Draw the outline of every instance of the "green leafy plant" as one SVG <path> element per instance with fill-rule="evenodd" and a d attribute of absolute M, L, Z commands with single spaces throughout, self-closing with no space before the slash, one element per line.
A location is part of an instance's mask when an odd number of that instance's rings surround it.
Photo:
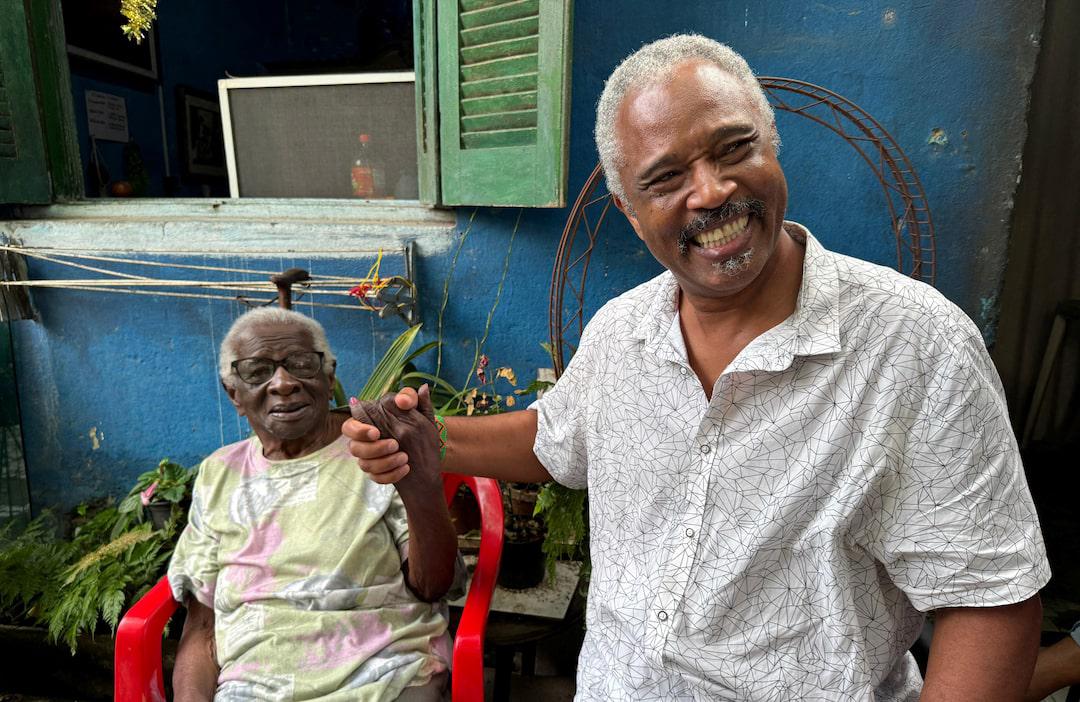
<path fill-rule="evenodd" d="M 20 531 L 16 532 L 16 522 L 10 522 L 0 529 L 0 616 L 9 621 L 18 623 L 35 621 L 34 608 L 44 592 L 55 586 L 76 551 L 76 544 L 58 539 L 59 524 L 53 512 L 45 511 L 31 521 Z"/>
<path fill-rule="evenodd" d="M 547 527 L 547 534 L 542 548 L 545 555 L 546 570 L 550 581 L 554 581 L 557 560 L 579 558 L 583 560 L 587 572 L 589 565 L 588 548 L 587 495 L 586 490 L 575 490 L 552 481 L 543 485 L 538 496 L 534 514 L 543 518 Z"/>
<path fill-rule="evenodd" d="M 102 620 L 114 634 L 124 608 L 140 597 L 160 578 L 174 547 L 175 526 L 171 524 L 164 530 L 153 530 L 149 524 L 142 524 L 95 548 L 66 569 L 59 587 L 48 589 L 43 595 L 40 608 L 42 623 L 47 624 L 50 637 L 55 642 L 63 639 L 74 655 L 79 633 L 93 634 Z"/>
<path fill-rule="evenodd" d="M 171 554 L 179 525 L 172 520 L 164 530 L 153 531 L 148 524 L 141 524 L 112 537 L 124 517 L 114 505 L 99 502 L 96 507 L 85 503 L 78 506 L 72 515 L 69 538 L 60 538 L 59 521 L 48 511 L 33 520 L 17 535 L 11 525 L 0 531 L 0 616 L 11 622 L 45 625 L 53 642 L 64 641 L 74 654 L 79 634 L 94 634 L 103 624 L 114 631 L 124 608 L 143 594 L 160 577 Z"/>
<path fill-rule="evenodd" d="M 409 328 L 394 340 L 374 369 L 371 375 L 356 398 L 362 400 L 377 400 L 392 389 L 397 387 L 408 364 L 421 354 L 434 347 L 438 342 L 431 342 L 410 354 L 410 350 L 423 324 L 418 324 Z"/>
<path fill-rule="evenodd" d="M 155 501 L 171 504 L 170 521 L 182 521 L 186 514 L 197 469 L 187 468 L 165 458 L 159 462 L 157 467 L 138 476 L 134 485 L 118 506 L 118 517 L 110 534 L 110 538 L 116 538 L 133 525 L 142 523 L 145 518 L 145 508 Z"/>
<path fill-rule="evenodd" d="M 164 457 L 155 469 L 145 472 L 138 477 L 132 488 L 119 506 L 120 513 L 131 512 L 151 501 L 161 501 L 173 503 L 179 503 L 190 496 L 190 489 L 197 470 L 186 468 Z"/>

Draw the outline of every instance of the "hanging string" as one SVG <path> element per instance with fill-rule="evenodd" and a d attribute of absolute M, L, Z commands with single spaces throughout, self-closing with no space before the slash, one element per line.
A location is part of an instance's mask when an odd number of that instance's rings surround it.
<path fill-rule="evenodd" d="M 277 286 L 267 280 L 227 280 L 215 281 L 184 279 L 161 279 L 93 266 L 66 259 L 79 259 L 105 263 L 239 274 L 245 276 L 269 276 L 280 272 L 235 267 L 172 263 L 133 258 L 97 255 L 55 247 L 41 247 L 29 248 L 0 244 L 0 251 L 10 252 L 56 264 L 107 276 L 102 278 L 31 280 L 2 280 L 0 286 L 15 287 L 33 287 L 199 299 L 235 300 L 251 306 L 270 304 L 276 299 Z M 380 270 L 384 250 L 374 251 L 376 258 L 366 276 L 360 279 L 334 275 L 311 275 L 310 280 L 297 284 L 296 300 L 308 295 L 308 306 L 378 312 L 385 306 L 378 294 L 391 286 L 410 291 L 415 300 L 415 287 L 412 281 L 400 275 L 381 277 Z M 355 297 L 355 304 L 315 302 L 312 296 Z M 217 294 L 208 291 L 254 294 L 265 293 L 275 295 L 267 300 L 250 300 L 242 294 Z M 209 292 L 183 292 L 164 290 L 159 288 L 196 288 Z M 334 252 L 340 255 L 358 252 Z"/>

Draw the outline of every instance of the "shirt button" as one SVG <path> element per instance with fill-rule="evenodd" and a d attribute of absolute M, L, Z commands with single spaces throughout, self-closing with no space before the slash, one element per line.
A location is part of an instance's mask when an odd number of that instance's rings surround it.
<path fill-rule="evenodd" d="M 685 531 L 686 536 L 690 538 L 692 538 L 693 537 L 695 532 L 692 528 L 687 528 Z"/>
<path fill-rule="evenodd" d="M 680 369 L 681 374 L 685 376 L 686 374 L 687 376 L 689 372 L 688 370 L 685 366 L 681 366 Z"/>
<path fill-rule="evenodd" d="M 658 612 L 657 617 L 660 621 L 666 621 L 668 617 L 668 614 L 664 611 L 662 610 Z"/>
<path fill-rule="evenodd" d="M 702 445 L 700 449 L 701 453 L 705 454 L 709 453 L 711 449 L 710 445 L 706 444 Z"/>

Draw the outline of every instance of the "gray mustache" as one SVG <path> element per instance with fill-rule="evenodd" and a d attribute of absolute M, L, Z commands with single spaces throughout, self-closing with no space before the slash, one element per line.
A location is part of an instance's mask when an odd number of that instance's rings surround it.
<path fill-rule="evenodd" d="M 745 200 L 725 203 L 718 207 L 704 213 L 682 227 L 679 236 L 678 245 L 680 252 L 685 253 L 691 238 L 704 231 L 714 228 L 716 224 L 727 219 L 741 216 L 745 214 L 753 214 L 760 218 L 764 216 L 766 209 L 764 202 L 758 199 L 751 198 Z"/>

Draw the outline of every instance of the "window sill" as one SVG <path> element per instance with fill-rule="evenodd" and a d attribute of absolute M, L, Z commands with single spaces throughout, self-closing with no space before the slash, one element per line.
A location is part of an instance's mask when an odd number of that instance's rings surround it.
<path fill-rule="evenodd" d="M 359 201 L 311 199 L 146 199 L 85 200 L 39 207 L 17 207 L 15 220 L 0 222 L 0 231 L 25 246 L 40 247 L 77 248 L 89 251 L 122 250 L 171 253 L 278 255 L 284 253 L 327 255 L 399 248 L 412 241 L 426 254 L 438 253 L 449 249 L 456 223 L 455 211 L 431 208 L 414 201 Z"/>

